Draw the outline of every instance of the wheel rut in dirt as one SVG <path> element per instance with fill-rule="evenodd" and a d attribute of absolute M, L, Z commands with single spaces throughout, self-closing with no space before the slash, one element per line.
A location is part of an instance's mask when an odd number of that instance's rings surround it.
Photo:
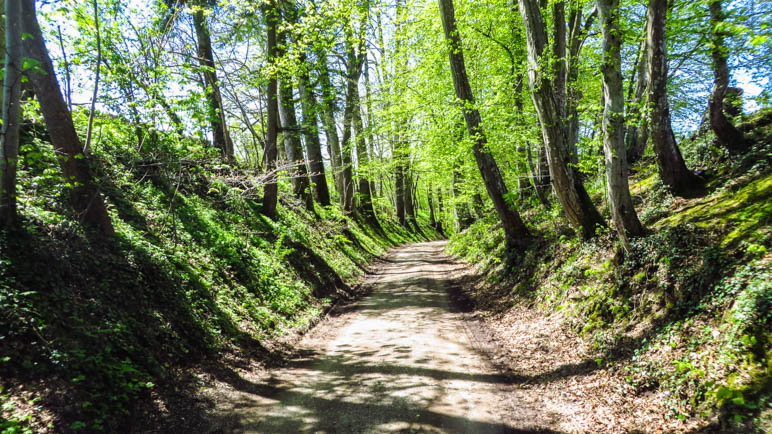
<path fill-rule="evenodd" d="M 345 314 L 325 321 L 303 340 L 298 355 L 283 366 L 263 373 L 243 376 L 217 398 L 216 412 L 220 418 L 231 419 L 236 432 L 286 433 L 303 432 L 350 433 L 388 432 L 475 433 L 550 432 L 530 425 L 535 421 L 524 413 L 534 413 L 535 409 L 518 408 L 511 400 L 511 384 L 507 377 L 496 372 L 481 354 L 469 329 L 470 325 L 452 305 L 446 288 L 454 272 L 465 267 L 443 254 L 445 242 L 429 242 L 402 247 L 391 251 L 374 280 L 372 294 L 361 300 Z"/>

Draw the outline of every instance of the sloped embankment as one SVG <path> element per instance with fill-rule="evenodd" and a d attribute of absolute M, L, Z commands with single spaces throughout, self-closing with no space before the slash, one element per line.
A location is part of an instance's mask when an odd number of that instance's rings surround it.
<path fill-rule="evenodd" d="M 543 404 L 569 423 L 561 428 L 568 431 L 617 432 L 621 430 L 643 430 L 649 432 L 684 432 L 694 430 L 713 432 L 763 432 L 772 426 L 772 398 L 770 392 L 772 373 L 772 275 L 770 271 L 772 173 L 765 155 L 770 155 L 766 144 L 733 167 L 727 166 L 708 183 L 706 195 L 692 199 L 674 198 L 657 183 L 655 166 L 649 161 L 639 168 L 632 190 L 641 200 L 640 216 L 653 233 L 633 242 L 631 252 L 622 251 L 610 233 L 583 244 L 565 227 L 553 225 L 545 211 L 531 211 L 526 216 L 540 235 L 534 246 L 511 267 L 502 261 L 501 233 L 482 220 L 451 241 L 451 251 L 476 265 L 476 273 L 458 277 L 458 297 L 468 303 L 487 326 L 490 341 L 498 348 L 497 362 L 535 395 L 554 396 L 553 402 L 585 403 L 578 407 Z"/>
<path fill-rule="evenodd" d="M 367 263 L 393 245 L 421 238 L 386 220 L 380 230 L 362 225 L 332 207 L 310 214 L 293 201 L 284 182 L 278 222 L 270 221 L 260 214 L 258 177 L 249 170 L 228 167 L 207 158 L 205 149 L 166 143 L 161 135 L 150 153 L 120 143 L 130 143 L 131 130 L 123 131 L 114 124 L 104 127 L 104 135 L 93 158 L 117 233 L 111 239 L 94 239 L 84 232 L 66 206 L 66 184 L 47 167 L 55 167 L 50 146 L 34 137 L 23 148 L 20 178 L 23 230 L 6 236 L 0 248 L 0 370 L 3 410 L 0 425 L 5 428 L 66 431 L 126 431 L 129 426 L 154 427 L 170 414 L 185 418 L 197 385 L 194 373 L 228 360 L 262 360 L 281 350 L 281 337 L 304 330 L 334 302 L 357 295 L 350 285 L 367 269 Z"/>

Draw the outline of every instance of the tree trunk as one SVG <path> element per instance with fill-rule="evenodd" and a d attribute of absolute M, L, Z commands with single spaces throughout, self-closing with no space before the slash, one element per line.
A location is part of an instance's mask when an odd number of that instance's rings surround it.
<path fill-rule="evenodd" d="M 576 230 L 586 239 L 594 236 L 598 227 L 605 227 L 605 223 L 582 185 L 580 174 L 571 164 L 571 156 L 567 149 L 566 143 L 568 139 L 550 81 L 539 66 L 547 44 L 545 28 L 537 2 L 533 0 L 518 0 L 519 6 L 526 30 L 529 62 L 529 81 L 533 101 L 539 118 L 546 147 L 550 174 L 555 191 L 567 217 Z"/>
<path fill-rule="evenodd" d="M 358 85 L 359 72 L 355 70 L 355 65 L 351 64 L 351 54 L 354 50 L 352 41 L 353 35 L 349 34 L 346 39 L 348 45 L 347 50 L 349 54 L 349 62 L 346 80 L 347 81 L 343 125 L 343 133 L 341 147 L 342 178 L 343 180 L 343 207 L 346 212 L 355 212 L 354 201 L 354 189 L 352 163 L 352 147 L 351 142 L 355 103 L 355 89 Z"/>
<path fill-rule="evenodd" d="M 642 40 L 635 71 L 636 76 L 635 81 L 634 95 L 631 100 L 628 110 L 631 124 L 627 125 L 625 139 L 625 145 L 628 162 L 630 165 L 636 162 L 643 156 L 648 140 L 648 117 L 642 114 L 642 109 L 644 102 L 646 88 L 648 84 L 647 69 L 647 39 L 645 36 Z M 648 22 L 644 28 L 644 32 L 647 32 Z"/>
<path fill-rule="evenodd" d="M 19 143 L 19 129 L 22 63 L 21 0 L 6 0 L 5 5 L 5 72 L 3 81 L 2 104 L 2 144 L 0 148 L 0 228 L 12 229 L 15 225 L 17 213 L 16 190 L 16 180 Z"/>
<path fill-rule="evenodd" d="M 278 83 L 279 89 L 279 115 L 284 141 L 285 150 L 289 161 L 291 163 L 290 176 L 294 195 L 303 201 L 307 210 L 314 211 L 312 194 L 309 187 L 309 180 L 300 135 L 300 130 L 297 121 L 293 97 L 293 92 L 290 79 L 283 79 Z"/>
<path fill-rule="evenodd" d="M 729 120 L 724 113 L 724 99 L 726 95 L 729 83 L 728 54 L 724 42 L 726 31 L 721 28 L 725 17 L 722 7 L 722 0 L 709 0 L 709 6 L 712 44 L 711 51 L 712 64 L 714 75 L 714 82 L 709 103 L 709 111 L 710 125 L 719 141 L 734 156 L 748 151 L 749 145 L 742 132 L 737 129 Z"/>
<path fill-rule="evenodd" d="M 278 80 L 273 72 L 269 77 L 266 94 L 267 98 L 267 113 L 265 147 L 264 155 L 266 171 L 269 177 L 265 185 L 262 205 L 263 209 L 263 214 L 273 220 L 277 219 L 278 186 L 277 179 L 277 139 L 279 123 L 278 104 Z M 277 29 L 280 18 L 276 0 L 270 0 L 262 9 L 266 24 L 266 60 L 269 65 L 275 65 L 277 58 Z"/>
<path fill-rule="evenodd" d="M 395 204 L 398 220 L 402 226 L 406 227 L 408 226 L 405 207 L 405 177 L 402 159 L 404 158 L 401 154 L 401 147 L 397 145 L 401 140 L 397 135 L 393 148 L 394 148 L 393 154 L 395 175 Z"/>
<path fill-rule="evenodd" d="M 672 130 L 667 90 L 667 55 L 666 24 L 668 7 L 667 0 L 649 0 L 647 19 L 649 25 L 647 33 L 647 57 L 649 82 L 648 101 L 650 112 L 650 125 L 652 145 L 657 158 L 658 169 L 663 183 L 671 189 L 674 194 L 683 196 L 691 194 L 700 188 L 701 180 L 688 170 L 678 147 Z"/>
<path fill-rule="evenodd" d="M 234 156 L 233 144 L 228 132 L 225 114 L 222 104 L 222 98 L 217 78 L 209 29 L 203 9 L 199 7 L 193 15 L 193 22 L 198 44 L 198 60 L 202 67 L 206 94 L 213 137 L 213 146 L 219 149 L 226 160 L 232 160 Z"/>
<path fill-rule="evenodd" d="M 87 159 L 83 154 L 81 144 L 74 127 L 71 115 L 63 98 L 43 36 L 36 17 L 35 0 L 22 0 L 22 32 L 31 36 L 23 39 L 23 56 L 39 62 L 40 73 L 33 70 L 27 72 L 39 102 L 44 119 L 58 160 L 61 166 L 63 174 L 68 183 L 72 184 L 71 193 L 72 205 L 80 220 L 97 228 L 104 235 L 112 235 L 114 231 L 103 197 L 93 179 Z"/>
<path fill-rule="evenodd" d="M 370 179 L 369 157 L 361 113 L 361 102 L 358 85 L 354 89 L 355 94 L 354 97 L 355 102 L 353 124 L 353 128 L 355 137 L 358 167 L 359 186 L 358 190 L 359 196 L 359 212 L 368 223 L 379 227 L 373 207 Z"/>
<path fill-rule="evenodd" d="M 412 224 L 415 231 L 420 232 L 420 228 L 417 222 L 415 208 L 415 201 L 413 185 L 412 171 L 409 158 L 406 159 L 407 163 L 404 167 L 404 196 L 403 194 L 405 212 L 408 223 Z"/>
<path fill-rule="evenodd" d="M 443 220 L 443 206 L 442 193 L 442 189 L 440 189 L 437 194 L 437 220 L 435 228 L 440 235 L 445 236 L 442 220 Z"/>
<path fill-rule="evenodd" d="M 325 131 L 329 153 L 330 153 L 333 177 L 336 189 L 339 195 L 341 206 L 343 206 L 345 198 L 343 176 L 340 142 L 335 119 L 335 91 L 331 81 L 326 52 L 322 49 L 317 49 L 316 52 L 318 58 L 319 80 L 321 89 L 322 103 L 322 121 Z"/>
<path fill-rule="evenodd" d="M 536 164 L 534 164 L 530 143 L 527 143 L 526 149 L 527 159 L 529 165 L 532 182 L 538 198 L 544 207 L 548 209 L 552 206 L 550 199 L 551 181 L 549 171 L 549 167 L 546 150 L 543 140 L 540 140 L 540 145 L 538 151 Z"/>
<path fill-rule="evenodd" d="M 626 250 L 629 250 L 629 238 L 643 235 L 643 227 L 638 218 L 631 199 L 628 182 L 626 155 L 624 144 L 624 95 L 621 71 L 621 35 L 619 25 L 619 0 L 598 0 L 597 4 L 599 9 L 603 39 L 603 56 L 601 68 L 603 76 L 603 90 L 605 97 L 605 103 L 603 119 L 603 143 L 609 204 L 613 221 L 620 238 Z"/>
<path fill-rule="evenodd" d="M 481 127 L 481 118 L 478 110 L 473 108 L 474 99 L 468 79 L 465 66 L 460 35 L 456 26 L 454 9 L 452 0 L 439 0 L 440 13 L 446 40 L 449 46 L 449 59 L 454 86 L 457 96 L 463 104 L 463 113 L 469 134 L 473 141 L 473 151 L 486 188 L 504 228 L 508 248 L 526 249 L 529 233 L 518 212 L 511 207 L 506 198 L 508 191 L 494 159 L 487 148 L 487 140 Z"/>
<path fill-rule="evenodd" d="M 316 199 L 321 205 L 326 207 L 330 205 L 330 195 L 327 182 L 319 135 L 317 120 L 317 111 L 318 105 L 314 96 L 307 70 L 303 69 L 299 77 L 299 89 L 303 119 L 303 129 L 309 161 L 310 175 Z"/>
<path fill-rule="evenodd" d="M 459 186 L 463 181 L 462 175 L 456 166 L 453 171 L 452 184 L 452 191 L 454 199 L 455 208 L 459 231 L 462 231 L 468 228 L 474 221 L 469 211 L 467 204 L 461 201 L 461 194 Z"/>
<path fill-rule="evenodd" d="M 566 67 L 566 97 L 565 110 L 567 146 L 571 156 L 572 164 L 578 164 L 578 158 L 577 145 L 579 137 L 579 128 L 578 107 L 582 97 L 577 83 L 579 75 L 579 56 L 585 40 L 597 14 L 597 9 L 590 14 L 582 24 L 582 3 L 572 2 L 570 4 L 568 41 Z"/>

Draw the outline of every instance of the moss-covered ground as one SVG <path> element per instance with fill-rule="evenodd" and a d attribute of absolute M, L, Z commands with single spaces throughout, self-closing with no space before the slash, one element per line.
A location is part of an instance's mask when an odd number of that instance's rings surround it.
<path fill-rule="evenodd" d="M 451 239 L 450 251 L 476 265 L 485 278 L 466 294 L 478 309 L 489 313 L 494 320 L 519 307 L 533 308 L 562 321 L 593 350 L 586 356 L 588 365 L 607 372 L 636 396 L 661 396 L 662 420 L 681 420 L 705 430 L 747 432 L 772 430 L 772 273 L 770 265 L 772 242 L 772 172 L 771 123 L 750 121 L 746 128 L 757 142 L 751 153 L 731 161 L 709 136 L 682 143 L 690 167 L 705 168 L 706 190 L 700 197 L 689 199 L 674 197 L 660 184 L 651 154 L 632 169 L 631 188 L 642 221 L 650 231 L 647 236 L 633 240 L 630 251 L 623 250 L 612 233 L 604 233 L 587 243 L 580 241 L 565 223 L 559 225 L 559 209 L 528 208 L 523 214 L 536 233 L 532 247 L 513 262 L 504 261 L 502 237 L 493 220 L 482 220 Z M 593 197 L 602 198 L 602 182 L 589 181 Z M 755 118 L 770 117 L 764 111 Z M 604 203 L 597 203 L 608 214 Z"/>

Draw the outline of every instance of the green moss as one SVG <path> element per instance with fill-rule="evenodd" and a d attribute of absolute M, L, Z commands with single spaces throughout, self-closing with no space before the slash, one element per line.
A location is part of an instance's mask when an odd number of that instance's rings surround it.
<path fill-rule="evenodd" d="M 722 247 L 729 248 L 738 246 L 741 241 L 748 241 L 757 242 L 769 239 L 769 228 L 772 217 L 772 175 L 768 175 L 750 182 L 738 189 L 727 188 L 705 197 L 691 202 L 685 207 L 658 222 L 657 227 L 680 225 L 690 223 L 709 229 L 719 228 L 729 230 L 720 243 Z"/>

